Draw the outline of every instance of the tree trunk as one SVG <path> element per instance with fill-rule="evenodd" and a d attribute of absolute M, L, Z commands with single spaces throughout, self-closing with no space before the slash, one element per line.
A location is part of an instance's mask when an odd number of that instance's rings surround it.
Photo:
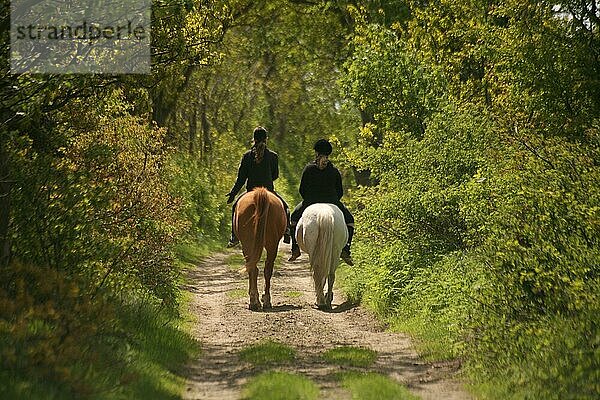
<path fill-rule="evenodd" d="M 202 147 L 203 145 L 202 151 L 204 155 L 209 154 L 212 148 L 212 141 L 210 135 L 210 131 L 211 127 L 208 118 L 208 114 L 207 116 L 208 111 L 207 100 L 204 94 L 201 98 L 200 113 L 200 118 L 202 137 Z"/>
<path fill-rule="evenodd" d="M 189 136 L 188 139 L 188 151 L 190 155 L 193 155 L 195 151 L 195 145 L 197 133 L 197 122 L 198 112 L 195 108 L 188 121 Z"/>
<path fill-rule="evenodd" d="M 376 181 L 373 180 L 371 176 L 371 169 L 363 170 L 358 170 L 354 167 L 352 167 L 354 174 L 355 179 L 357 184 L 361 186 L 372 186 L 376 185 Z M 360 110 L 362 126 L 363 128 L 369 123 L 374 123 L 374 119 L 372 115 L 364 110 Z M 373 142 L 373 147 L 377 147 L 381 144 L 382 138 L 377 136 L 374 144 Z"/>

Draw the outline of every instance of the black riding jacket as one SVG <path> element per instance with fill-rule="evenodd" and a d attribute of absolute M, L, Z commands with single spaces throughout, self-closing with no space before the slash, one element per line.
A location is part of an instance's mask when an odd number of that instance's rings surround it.
<path fill-rule="evenodd" d="M 330 203 L 335 204 L 340 201 L 343 194 L 342 180 L 340 172 L 330 161 L 323 170 L 319 169 L 314 161 L 306 166 L 302 174 L 299 191 L 305 203 L 313 204 L 316 203 Z"/>
<path fill-rule="evenodd" d="M 243 156 L 238 171 L 238 175 L 235 184 L 229 193 L 236 195 L 246 182 L 246 190 L 249 191 L 256 187 L 264 187 L 270 191 L 274 191 L 274 186 L 273 182 L 278 178 L 279 171 L 278 166 L 278 154 L 268 149 L 265 149 L 263 158 L 260 163 L 255 163 L 255 155 L 252 149 L 243 154 Z"/>

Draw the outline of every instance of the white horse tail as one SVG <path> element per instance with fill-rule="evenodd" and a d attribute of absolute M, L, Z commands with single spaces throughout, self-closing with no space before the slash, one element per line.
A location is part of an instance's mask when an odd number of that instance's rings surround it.
<path fill-rule="evenodd" d="M 334 235 L 334 215 L 327 210 L 321 210 L 317 215 L 318 237 L 312 253 L 310 254 L 311 262 L 311 267 L 313 270 L 313 278 L 316 290 L 319 284 L 321 289 L 322 288 L 328 276 L 331 263 Z"/>

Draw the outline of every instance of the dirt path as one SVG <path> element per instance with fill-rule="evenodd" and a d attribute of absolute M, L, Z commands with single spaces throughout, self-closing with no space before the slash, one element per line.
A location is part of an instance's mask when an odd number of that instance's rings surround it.
<path fill-rule="evenodd" d="M 243 387 L 249 378 L 265 370 L 265 367 L 255 367 L 239 359 L 238 352 L 245 347 L 269 339 L 283 343 L 296 349 L 298 356 L 292 365 L 282 366 L 277 369 L 302 374 L 320 385 L 322 399 L 350 399 L 350 393 L 339 387 L 333 375 L 344 368 L 324 363 L 319 356 L 326 350 L 344 345 L 370 348 L 378 353 L 377 362 L 368 370 L 390 376 L 408 387 L 410 391 L 424 399 L 442 399 L 455 400 L 472 398 L 460 386 L 455 377 L 457 366 L 451 363 L 432 364 L 420 360 L 413 349 L 409 338 L 401 334 L 385 332 L 383 328 L 369 312 L 346 302 L 340 290 L 336 290 L 332 312 L 319 311 L 313 307 L 315 300 L 306 254 L 294 263 L 278 262 L 272 282 L 272 297 L 273 309 L 266 312 L 252 312 L 247 309 L 248 298 L 239 294 L 247 292 L 247 280 L 237 267 L 233 268 L 227 264 L 227 259 L 232 253 L 214 254 L 190 273 L 188 290 L 193 294 L 191 310 L 199 320 L 193 332 L 202 345 L 202 354 L 188 368 L 188 384 L 183 399 L 239 399 Z M 261 293 L 264 282 L 261 275 L 259 281 Z M 279 249 L 287 256 L 287 246 Z"/>

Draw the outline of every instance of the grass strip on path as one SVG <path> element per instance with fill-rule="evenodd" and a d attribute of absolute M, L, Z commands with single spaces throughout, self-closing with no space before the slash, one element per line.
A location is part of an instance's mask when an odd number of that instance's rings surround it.
<path fill-rule="evenodd" d="M 241 359 L 256 365 L 272 365 L 288 363 L 294 359 L 296 355 L 296 351 L 292 348 L 283 344 L 269 340 L 248 347 L 241 350 L 239 354 Z"/>
<path fill-rule="evenodd" d="M 323 359 L 329 363 L 339 365 L 355 367 L 367 367 L 374 363 L 374 362 L 377 357 L 377 353 L 374 351 L 366 348 L 347 346 L 342 346 L 326 351 L 322 356 Z"/>
<path fill-rule="evenodd" d="M 285 296 L 292 299 L 300 298 L 302 296 L 302 292 L 296 291 L 287 291 L 284 293 L 284 297 Z"/>
<path fill-rule="evenodd" d="M 227 291 L 227 296 L 232 299 L 238 299 L 245 298 L 247 295 L 248 297 L 247 289 L 243 289 L 239 288 L 238 289 L 234 289 Z"/>
<path fill-rule="evenodd" d="M 242 395 L 242 399 L 247 400 L 316 400 L 319 396 L 319 390 L 316 384 L 309 379 L 300 375 L 283 372 L 273 371 L 269 371 L 261 374 L 250 380 L 246 386 Z"/>
<path fill-rule="evenodd" d="M 406 388 L 387 376 L 374 373 L 364 373 L 349 372 L 339 374 L 343 387 L 347 389 L 351 392 L 353 400 L 417 400 L 420 398 L 410 393 Z"/>

